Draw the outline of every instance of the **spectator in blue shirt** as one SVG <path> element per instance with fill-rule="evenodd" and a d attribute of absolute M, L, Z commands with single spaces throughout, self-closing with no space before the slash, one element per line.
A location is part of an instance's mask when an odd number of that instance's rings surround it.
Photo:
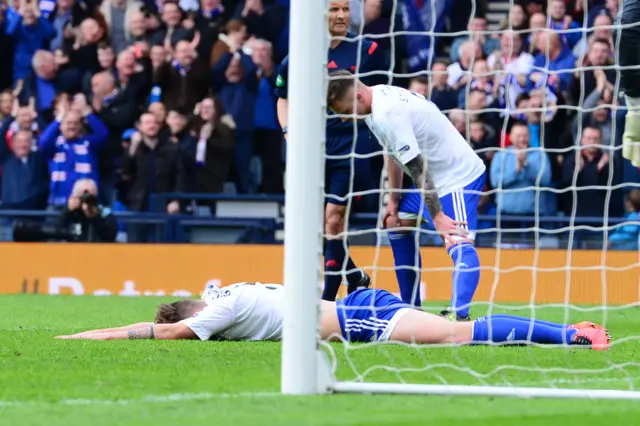
<path fill-rule="evenodd" d="M 565 0 L 550 0 L 548 6 L 549 23 L 548 24 L 550 29 L 558 31 L 563 45 L 571 49 L 579 42 L 583 35 L 583 33 L 579 31 L 571 32 L 564 32 L 568 30 L 577 30 L 580 28 L 579 24 L 573 21 L 572 17 L 566 14 Z"/>
<path fill-rule="evenodd" d="M 40 16 L 40 11 L 38 6 L 38 2 L 34 0 L 30 2 L 23 1 L 18 12 L 8 7 L 5 13 L 5 17 L 4 30 L 6 34 L 13 37 L 15 45 L 14 61 L 13 66 L 14 76 L 14 83 L 25 78 L 30 72 L 32 58 L 36 51 L 43 48 L 55 34 L 55 30 L 47 20 Z"/>
<path fill-rule="evenodd" d="M 497 196 L 497 202 L 498 208 L 502 214 L 519 215 L 532 215 L 536 213 L 537 188 L 544 188 L 549 186 L 551 182 L 551 168 L 545 153 L 540 150 L 529 150 L 529 129 L 525 123 L 516 122 L 512 125 L 510 133 L 511 146 L 505 150 L 497 153 L 493 159 L 490 171 L 490 178 L 492 186 L 499 189 Z M 546 204 L 541 192 L 538 212 L 542 215 L 551 213 L 545 211 Z"/>
<path fill-rule="evenodd" d="M 58 102 L 56 120 L 49 125 L 42 135 L 39 142 L 39 148 L 49 161 L 51 180 L 49 200 L 49 206 L 56 209 L 64 207 L 75 183 L 78 179 L 88 178 L 98 182 L 97 161 L 96 157 L 98 151 L 108 137 L 108 130 L 88 105 L 84 95 L 76 95 L 73 105 L 69 105 L 68 99 L 63 99 Z M 83 114 L 87 121 L 92 133 L 82 135 L 82 118 Z"/>
<path fill-rule="evenodd" d="M 534 57 L 533 71 L 530 75 L 530 88 L 547 86 L 553 90 L 562 92 L 566 90 L 574 70 L 575 70 L 575 59 L 570 50 L 564 47 L 560 39 L 559 35 L 555 32 L 547 30 L 538 35 L 537 40 L 537 47 L 540 52 Z"/>
<path fill-rule="evenodd" d="M 610 248 L 621 250 L 638 250 L 640 237 L 640 224 L 631 222 L 640 222 L 640 189 L 633 189 L 627 194 L 626 203 L 626 207 L 627 213 L 624 217 L 628 220 L 609 235 L 609 244 Z"/>

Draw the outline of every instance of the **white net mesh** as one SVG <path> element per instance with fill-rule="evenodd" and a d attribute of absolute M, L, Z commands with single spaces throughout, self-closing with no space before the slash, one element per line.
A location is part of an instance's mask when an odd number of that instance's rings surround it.
<path fill-rule="evenodd" d="M 640 298 L 640 259 L 638 251 L 640 196 L 637 192 L 639 171 L 622 157 L 622 138 L 626 108 L 621 93 L 617 46 L 620 26 L 615 19 L 621 5 L 616 1 L 549 1 L 545 9 L 541 2 L 469 2 L 468 10 L 459 9 L 462 2 L 430 1 L 352 1 L 352 28 L 385 50 L 387 81 L 420 92 L 433 101 L 451 120 L 487 166 L 487 183 L 480 201 L 476 241 L 481 265 L 480 283 L 470 311 L 473 318 L 488 314 L 505 313 L 566 324 L 587 320 L 607 326 L 614 336 L 610 351 L 602 353 L 579 351 L 566 345 L 549 349 L 535 345 L 524 348 L 437 346 L 341 343 L 328 345 L 337 379 L 358 382 L 638 390 L 639 366 L 633 355 L 640 332 L 640 316 L 636 308 Z M 399 292 L 387 233 L 378 226 L 388 198 L 386 172 L 381 172 L 379 189 L 362 191 L 351 174 L 345 231 L 354 263 L 371 275 L 373 287 Z M 449 305 L 454 265 L 435 232 L 428 226 L 416 229 L 423 260 L 419 293 L 427 311 L 437 312 Z M 533 161 L 534 157 L 541 163 L 530 176 L 524 176 L 507 161 Z M 349 156 L 329 156 L 333 159 L 350 158 L 352 168 L 358 159 L 381 157 L 381 148 L 375 145 L 375 156 L 356 152 L 355 148 Z M 526 138 L 513 132 L 515 122 L 524 123 Z M 455 29 L 461 15 L 468 17 L 466 29 Z M 360 73 L 360 61 L 355 71 L 363 79 L 371 76 L 371 72 Z M 346 278 L 348 271 L 346 260 L 340 273 Z"/>

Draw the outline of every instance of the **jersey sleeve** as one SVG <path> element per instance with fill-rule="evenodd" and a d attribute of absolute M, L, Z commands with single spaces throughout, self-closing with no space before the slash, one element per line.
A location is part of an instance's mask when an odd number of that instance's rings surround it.
<path fill-rule="evenodd" d="M 403 165 L 405 165 L 412 160 L 421 155 L 421 151 L 416 139 L 411 120 L 397 108 L 388 111 L 377 119 L 377 124 L 382 130 L 388 151 L 390 155 Z"/>
<path fill-rule="evenodd" d="M 234 324 L 235 316 L 233 308 L 237 295 L 232 293 L 231 295 L 218 299 L 213 303 L 208 305 L 202 311 L 187 319 L 180 321 L 189 328 L 202 340 L 209 340 L 211 336 L 219 334 Z"/>
<path fill-rule="evenodd" d="M 282 62 L 279 67 L 277 76 L 276 81 L 274 93 L 278 98 L 287 99 L 288 95 L 288 55 Z"/>

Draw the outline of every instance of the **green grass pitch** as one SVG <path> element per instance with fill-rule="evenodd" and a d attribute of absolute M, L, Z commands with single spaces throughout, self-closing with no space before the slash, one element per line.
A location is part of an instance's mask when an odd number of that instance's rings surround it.
<path fill-rule="evenodd" d="M 640 403 L 632 401 L 607 401 L 462 397 L 360 395 L 334 395 L 307 397 L 284 397 L 278 394 L 280 373 L 280 344 L 267 342 L 126 341 L 56 341 L 53 336 L 89 329 L 149 320 L 161 298 L 34 296 L 0 296 L 0 425 L 151 425 L 375 425 L 405 425 L 434 424 L 475 426 L 482 425 L 631 425 L 640 422 Z M 606 323 L 619 342 L 608 353 L 579 349 L 516 347 L 415 348 L 391 345 L 359 346 L 346 350 L 340 343 L 332 346 L 337 358 L 337 374 L 342 379 L 352 379 L 368 371 L 364 380 L 417 383 L 485 384 L 590 388 L 633 389 L 640 387 L 640 343 L 623 337 L 640 336 L 640 311 L 636 308 L 608 311 Z M 602 322 L 602 311 L 584 312 L 569 311 L 570 322 L 585 319 Z M 539 318 L 563 321 L 564 309 L 541 308 L 536 311 Z M 400 371 L 378 369 L 374 366 L 398 367 Z"/>

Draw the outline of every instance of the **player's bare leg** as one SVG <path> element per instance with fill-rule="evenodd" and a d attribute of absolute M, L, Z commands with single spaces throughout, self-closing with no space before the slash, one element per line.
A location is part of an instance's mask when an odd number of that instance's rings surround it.
<path fill-rule="evenodd" d="M 360 287 L 368 287 L 370 280 L 368 276 L 358 269 L 349 256 L 346 250 L 346 244 L 342 235 L 345 229 L 346 205 L 327 203 L 325 209 L 325 232 L 327 241 L 325 251 L 325 286 L 323 291 L 322 300 L 335 301 L 342 279 L 342 274 L 339 272 L 345 270 L 349 286 L 349 293 Z"/>

